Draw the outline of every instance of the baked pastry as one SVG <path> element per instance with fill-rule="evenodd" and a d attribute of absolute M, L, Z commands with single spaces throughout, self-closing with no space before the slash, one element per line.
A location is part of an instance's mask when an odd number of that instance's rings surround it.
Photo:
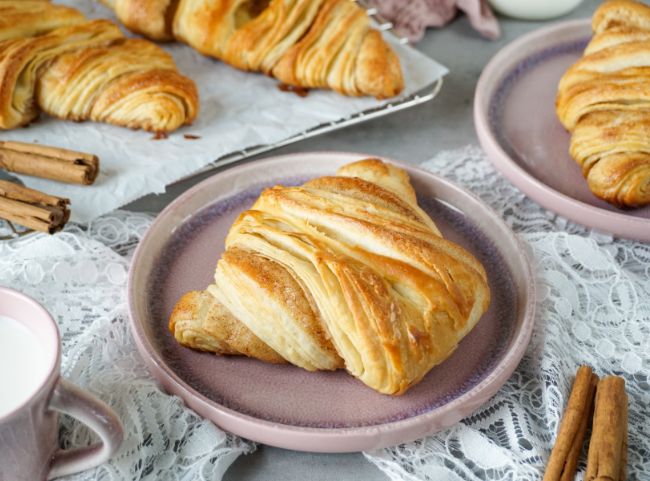
<path fill-rule="evenodd" d="M 57 56 L 38 79 L 37 99 L 40 109 L 53 116 L 78 121 L 87 119 L 132 128 L 141 128 L 148 131 L 169 132 L 195 119 L 198 106 L 198 93 L 193 83 L 178 73 L 171 55 L 149 41 L 141 39 L 121 39 L 107 45 L 92 47 Z"/>
<path fill-rule="evenodd" d="M 11 12 L 13 21 L 0 30 L 0 36 L 7 39 L 0 42 L 0 129 L 10 129 L 27 124 L 37 117 L 39 108 L 54 116 L 78 121 L 93 120 L 159 132 L 167 132 L 192 122 L 198 112 L 198 94 L 193 81 L 179 74 L 171 57 L 158 46 L 146 40 L 126 39 L 117 25 L 107 20 L 86 20 L 73 9 L 56 7 L 44 1 L 29 0 L 23 3 L 35 6 L 33 11 L 22 11 L 23 1 L 0 0 L 0 11 Z M 38 11 L 42 14 L 41 19 L 33 18 Z"/>
<path fill-rule="evenodd" d="M 405 171 L 376 159 L 367 159 L 340 167 L 336 176 L 317 178 L 297 187 L 274 187 L 263 191 L 255 204 L 235 221 L 226 239 L 226 249 L 217 266 L 214 283 L 205 290 L 186 293 L 179 301 L 171 314 L 169 326 L 177 341 L 185 346 L 227 355 L 240 354 L 271 362 L 288 362 L 310 371 L 344 369 L 372 388 L 385 394 L 401 394 L 417 382 L 434 366 L 446 359 L 489 307 L 490 294 L 484 268 L 470 253 L 442 236 L 433 221 L 419 206 Z"/>
<path fill-rule="evenodd" d="M 592 192 L 599 197 L 619 207 L 635 207 L 650 204 L 650 7 L 632 0 L 614 0 L 604 3 L 595 13 L 592 20 L 593 37 L 580 60 L 567 70 L 559 83 L 556 104 L 558 118 L 572 134 L 570 153 L 580 166 Z"/>
<path fill-rule="evenodd" d="M 174 39 L 172 32 L 172 21 L 174 17 L 174 12 L 180 0 L 100 0 L 113 10 L 122 23 L 130 30 L 154 40 L 161 41 L 168 41 Z"/>
<path fill-rule="evenodd" d="M 366 12 L 351 0 L 273 0 L 269 1 L 225 0 L 101 0 L 115 10 L 119 19 L 131 30 L 157 40 L 169 40 L 175 38 L 188 44 L 203 54 L 215 57 L 243 70 L 262 72 L 275 77 L 285 84 L 308 88 L 330 88 L 346 95 L 356 96 L 367 95 L 383 98 L 395 96 L 403 89 L 403 79 L 398 58 L 377 30 L 372 28 Z"/>
<path fill-rule="evenodd" d="M 266 362 L 280 364 L 287 363 L 282 357 L 265 344 L 242 323 L 235 318 L 215 297 L 206 291 L 191 291 L 184 295 L 175 306 L 171 327 L 179 343 L 196 349 L 223 355 L 243 355 L 259 359 Z"/>
<path fill-rule="evenodd" d="M 35 98 L 35 92 L 38 76 L 46 64 L 58 55 L 98 44 L 107 43 L 122 38 L 122 34 L 116 25 L 106 20 L 95 20 L 75 25 L 59 28 L 42 36 L 10 39 L 0 43 L 0 128 L 9 129 L 24 125 L 33 120 L 38 114 Z"/>
<path fill-rule="evenodd" d="M 15 38 L 32 36 L 42 34 L 57 28 L 83 22 L 85 19 L 81 12 L 66 6 L 52 4 L 45 0 L 28 0 L 16 1 L 0 0 L 0 41 Z"/>

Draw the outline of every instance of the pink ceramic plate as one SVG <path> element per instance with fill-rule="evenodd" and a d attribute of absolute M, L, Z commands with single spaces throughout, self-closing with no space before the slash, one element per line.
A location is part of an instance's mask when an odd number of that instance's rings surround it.
<path fill-rule="evenodd" d="M 519 242 L 506 225 L 487 207 L 471 194 L 428 172 L 404 165 L 418 194 L 420 205 L 433 216 L 444 235 L 471 250 L 486 267 L 492 292 L 492 305 L 473 330 L 461 343 L 454 355 L 431 371 L 423 381 L 399 398 L 378 394 L 344 372 L 311 373 L 292 366 L 272 365 L 241 357 L 221 357 L 180 347 L 167 330 L 167 320 L 174 304 L 185 291 L 204 288 L 210 282 L 229 227 L 239 213 L 250 206 L 262 188 L 278 184 L 298 184 L 311 177 L 333 174 L 339 165 L 367 156 L 344 153 L 304 153 L 261 160 L 224 170 L 186 192 L 161 213 L 142 240 L 133 258 L 128 289 L 133 332 L 138 346 L 152 372 L 169 392 L 180 395 L 191 408 L 226 430 L 256 441 L 290 449 L 326 452 L 358 451 L 406 442 L 452 425 L 488 400 L 510 376 L 526 349 L 533 325 L 534 287 L 530 266 Z"/>
<path fill-rule="evenodd" d="M 579 58 L 591 35 L 590 19 L 558 23 L 521 37 L 504 48 L 486 66 L 478 82 L 475 98 L 474 114 L 477 133 L 482 146 L 494 165 L 514 184 L 526 194 L 548 209 L 586 226 L 627 238 L 650 241 L 650 206 L 631 210 L 621 210 L 595 197 L 589 190 L 579 167 L 568 154 L 570 136 L 556 118 L 554 102 L 558 81 L 566 69 Z"/>

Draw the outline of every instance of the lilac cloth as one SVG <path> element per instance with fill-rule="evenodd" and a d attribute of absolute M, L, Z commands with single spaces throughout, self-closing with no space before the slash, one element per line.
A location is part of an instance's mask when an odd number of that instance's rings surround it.
<path fill-rule="evenodd" d="M 381 15 L 394 24 L 396 32 L 414 42 L 419 41 L 423 36 L 426 28 L 432 26 L 439 27 L 445 25 L 455 17 L 460 9 L 467 15 L 472 26 L 483 36 L 492 39 L 497 38 L 500 34 L 499 25 L 486 0 L 368 0 L 369 4 L 377 8 Z"/>

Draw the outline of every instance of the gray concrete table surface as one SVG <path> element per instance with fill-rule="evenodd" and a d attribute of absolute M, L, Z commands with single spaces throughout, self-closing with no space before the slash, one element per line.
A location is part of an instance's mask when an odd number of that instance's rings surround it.
<path fill-rule="evenodd" d="M 472 117 L 472 107 L 475 87 L 481 71 L 493 55 L 509 42 L 523 34 L 555 21 L 589 17 L 601 2 L 594 0 L 585 0 L 575 11 L 564 17 L 546 22 L 526 22 L 499 17 L 503 36 L 494 42 L 479 37 L 462 15 L 443 29 L 429 29 L 423 40 L 416 45 L 418 49 L 448 67 L 450 71 L 438 96 L 431 102 L 375 120 L 278 149 L 263 156 L 309 151 L 332 150 L 362 152 L 396 159 L 417 164 L 430 158 L 440 151 L 477 143 Z M 224 481 L 247 480 L 258 481 L 383 480 L 389 479 L 360 454 L 327 454 L 305 453 L 260 445 L 252 455 L 239 457 L 225 474 Z M 215 171 L 169 186 L 165 194 L 147 196 L 126 207 L 135 211 L 158 212 L 184 191 Z"/>

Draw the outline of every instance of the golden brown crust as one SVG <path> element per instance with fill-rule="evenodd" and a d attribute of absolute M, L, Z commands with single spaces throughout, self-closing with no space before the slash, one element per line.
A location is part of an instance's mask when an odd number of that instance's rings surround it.
<path fill-rule="evenodd" d="M 640 109 L 646 110 L 650 108 L 650 76 L 626 76 L 610 75 L 579 83 L 567 91 L 568 100 L 558 104 L 558 115 L 567 129 L 571 131 L 576 128 L 577 123 L 586 115 L 592 112 L 614 110 L 628 110 L 632 111 Z"/>
<path fill-rule="evenodd" d="M 639 207 L 650 203 L 650 154 L 635 152 L 634 153 L 612 154 L 608 156 L 606 162 L 598 162 L 591 169 L 587 178 L 590 189 L 600 198 L 620 207 Z"/>
<path fill-rule="evenodd" d="M 259 71 L 270 74 L 277 63 L 292 45 L 299 41 L 311 26 L 324 0 L 299 0 L 290 2 L 278 1 L 272 2 L 256 16 L 235 30 L 229 38 L 223 52 L 222 57 L 224 61 L 240 69 L 252 71 Z"/>
<path fill-rule="evenodd" d="M 417 206 L 413 190 L 404 171 L 375 159 L 367 159 L 342 167 L 337 176 L 314 179 L 299 187 L 276 187 L 265 190 L 250 210 L 242 213 L 233 225 L 226 239 L 226 251 L 216 268 L 215 285 L 208 290 L 238 319 L 260 338 L 290 362 L 306 369 L 334 369 L 341 366 L 341 358 L 349 372 L 374 389 L 386 394 L 400 394 L 416 383 L 435 365 L 447 358 L 488 307 L 490 296 L 486 274 L 480 263 L 467 251 L 442 237 L 432 220 Z"/>
<path fill-rule="evenodd" d="M 646 30 L 628 27 L 623 26 L 609 29 L 594 35 L 585 50 L 584 54 L 587 55 L 628 42 L 635 42 L 650 41 L 650 30 Z"/>
<path fill-rule="evenodd" d="M 581 59 L 568 69 L 559 83 L 556 104 L 558 118 L 572 134 L 570 153 L 582 168 L 590 189 L 597 196 L 619 207 L 634 207 L 650 204 L 650 169 L 648 165 L 650 125 L 650 7 L 630 0 L 615 0 L 603 4 L 595 13 L 593 19 L 594 36 Z"/>
<path fill-rule="evenodd" d="M 198 111 L 198 93 L 193 82 L 179 74 L 170 55 L 153 43 L 140 39 L 126 39 L 103 46 L 95 47 L 60 55 L 50 63 L 38 82 L 38 105 L 48 114 L 65 119 L 102 121 L 131 128 L 138 128 L 158 132 L 172 131 L 185 124 L 191 123 Z"/>
<path fill-rule="evenodd" d="M 27 124 L 38 114 L 34 99 L 35 89 L 40 69 L 58 55 L 92 46 L 105 44 L 123 37 L 119 28 L 108 20 L 94 20 L 80 24 L 59 28 L 47 34 L 36 37 L 7 40 L 0 43 L 0 128 L 8 129 Z"/>
<path fill-rule="evenodd" d="M 614 46 L 584 56 L 567 71 L 560 81 L 558 91 L 564 94 L 558 101 L 560 105 L 570 101 L 571 97 L 570 89 L 590 80 L 597 80 L 608 81 L 620 78 L 647 76 L 650 72 L 650 40 L 640 41 L 633 41 L 629 39 Z"/>
<path fill-rule="evenodd" d="M 251 251 L 233 247 L 224 253 L 217 267 L 216 285 L 219 290 L 217 298 L 226 300 L 226 305 L 238 314 L 238 318 L 256 332 L 267 333 L 264 339 L 268 344 L 292 363 L 309 370 L 328 370 L 341 368 L 343 364 L 332 344 L 312 299 L 310 294 L 303 289 L 299 279 L 282 265 L 270 259 Z M 231 298 L 221 296 L 226 289 L 219 274 L 226 276 L 233 274 L 240 277 L 237 285 L 240 299 L 245 296 L 257 306 L 253 311 L 232 303 Z M 285 323 L 269 323 L 271 316 L 282 317 Z M 303 345 L 308 339 L 312 346 Z M 263 316 L 267 309 L 270 314 Z M 269 326 L 260 326 L 261 322 Z"/>
<path fill-rule="evenodd" d="M 610 29 L 619 27 L 638 28 L 645 30 L 650 30 L 650 7 L 641 2 L 630 0 L 611 0 L 604 3 L 597 9 L 592 18 L 592 29 L 594 33 L 598 34 Z"/>
<path fill-rule="evenodd" d="M 153 38 L 168 38 L 170 11 L 173 11 L 172 33 L 175 38 L 188 44 L 203 54 L 215 57 L 243 70 L 258 71 L 274 76 L 285 84 L 307 88 L 329 88 L 350 96 L 370 95 L 380 98 L 394 97 L 403 90 L 404 82 L 398 58 L 379 32 L 371 27 L 367 14 L 357 3 L 349 0 L 180 0 L 172 7 L 167 6 L 169 0 L 103 0 L 110 4 L 127 27 Z M 144 19 L 143 25 L 136 25 L 138 17 Z M 168 12 L 163 23 L 162 11 Z M 155 19 L 148 23 L 147 18 Z"/>
<path fill-rule="evenodd" d="M 130 74 L 117 79 L 99 95 L 91 111 L 90 119 L 136 129 L 142 129 L 154 132 L 170 132 L 182 126 L 191 124 L 198 112 L 199 105 L 198 93 L 193 82 L 176 71 L 155 69 Z"/>
<path fill-rule="evenodd" d="M 176 39 L 188 44 L 203 54 L 221 59 L 228 40 L 237 28 L 247 21 L 245 13 L 249 4 L 256 3 L 248 0 L 180 0 L 173 21 L 173 34 Z"/>
<path fill-rule="evenodd" d="M 401 71 L 401 67 L 398 56 L 386 42 L 378 31 L 372 29 L 367 32 L 362 44 L 356 64 L 356 80 L 360 90 L 365 94 L 373 96 L 379 99 L 394 97 L 404 89 L 404 82 Z"/>
<path fill-rule="evenodd" d="M 119 20 L 130 30 L 154 40 L 161 41 L 169 41 L 173 40 L 172 23 L 178 0 L 103 0 L 101 1 L 114 10 Z"/>
<path fill-rule="evenodd" d="M 591 113 L 582 118 L 576 127 L 571 138 L 570 155 L 584 168 L 585 177 L 593 165 L 606 156 L 615 153 L 638 152 L 650 153 L 650 116 L 648 111 L 632 111 L 606 110 Z"/>
<path fill-rule="evenodd" d="M 192 348 L 222 355 L 243 355 L 259 359 L 263 361 L 277 364 L 286 362 L 283 358 L 261 341 L 243 324 L 233 317 L 228 310 L 206 291 L 190 291 L 183 296 L 175 306 L 170 317 L 169 329 L 179 343 Z"/>
<path fill-rule="evenodd" d="M 346 95 L 371 95 L 381 99 L 394 96 L 403 89 L 403 80 L 398 58 L 386 43 L 379 32 L 371 28 L 366 12 L 354 2 L 343 0 L 325 0 L 307 34 L 281 57 L 272 71 L 273 75 L 284 83 L 309 88 L 330 88 Z"/>
<path fill-rule="evenodd" d="M 0 15 L 4 13 L 8 17 L 0 17 L 0 38 L 9 38 L 0 42 L 0 129 L 9 129 L 28 124 L 38 115 L 38 107 L 51 115 L 76 121 L 87 120 L 101 121 L 132 128 L 140 128 L 157 132 L 168 132 L 193 121 L 198 112 L 198 93 L 193 81 L 179 74 L 170 55 L 151 42 L 139 39 L 125 39 L 118 26 L 106 20 L 85 21 L 81 13 L 66 7 L 55 7 L 44 1 L 28 0 L 24 2 L 1 0 Z"/>
<path fill-rule="evenodd" d="M 83 22 L 85 17 L 78 11 L 72 8 L 55 4 L 42 0 L 22 0 L 20 1 L 0 1 L 0 41 L 16 38 L 29 37 L 46 33 L 57 28 Z"/>

